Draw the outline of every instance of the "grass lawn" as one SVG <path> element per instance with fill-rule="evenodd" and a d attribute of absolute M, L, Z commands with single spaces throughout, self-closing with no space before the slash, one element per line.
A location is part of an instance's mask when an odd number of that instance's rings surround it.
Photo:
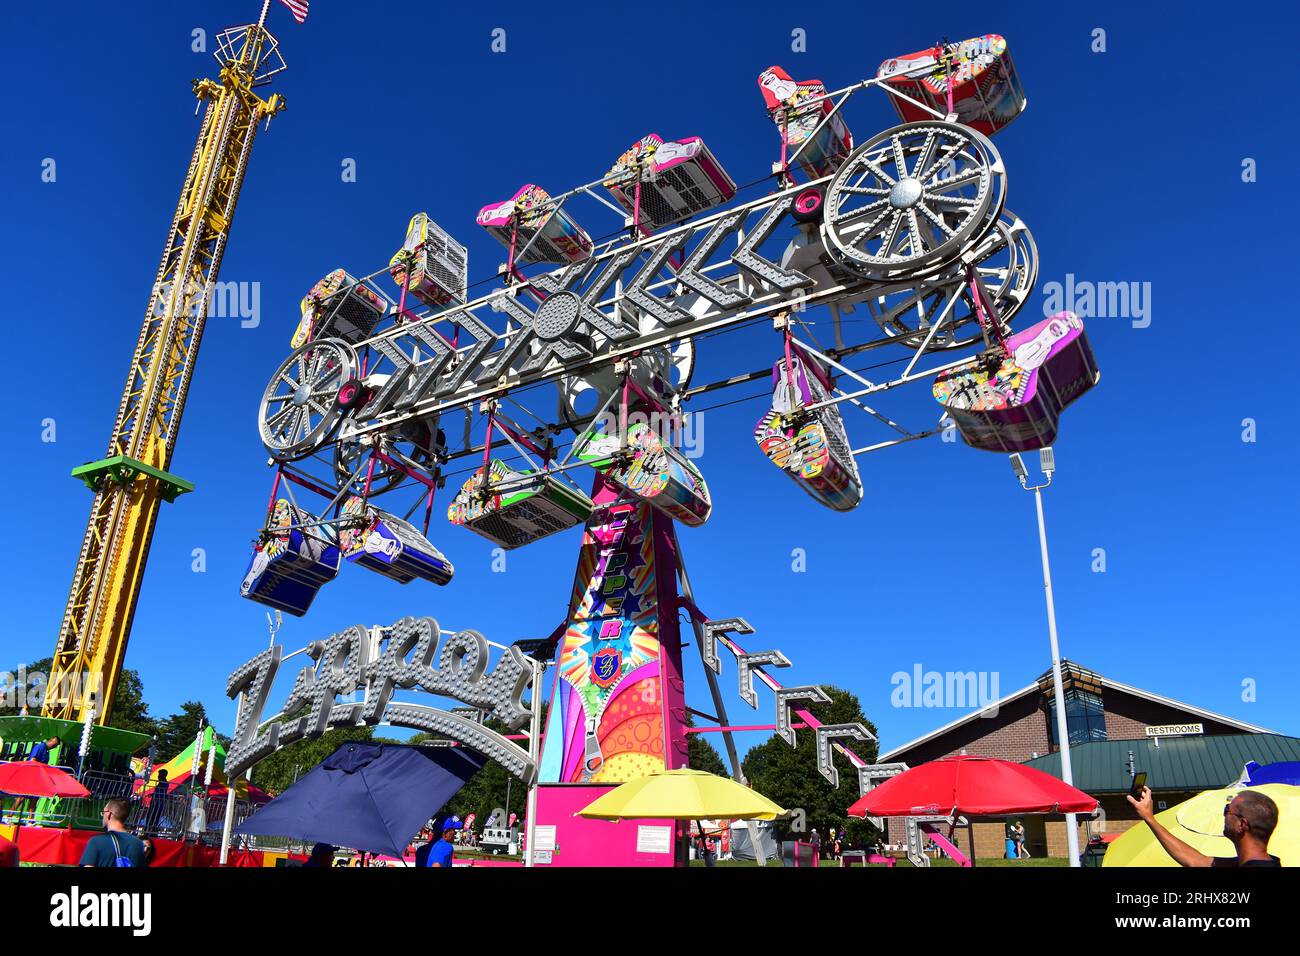
<path fill-rule="evenodd" d="M 998 867 L 1020 868 L 1031 867 L 1068 867 L 1068 858 L 1052 858 L 1033 858 L 1016 861 L 1001 858 L 977 860 L 975 868 Z M 756 867 L 756 862 L 727 860 L 715 862 L 714 867 Z M 932 861 L 932 866 L 943 867 L 957 867 L 954 861 L 944 858 L 937 861 Z M 907 859 L 901 859 L 896 866 L 910 868 L 912 864 Z M 692 860 L 691 867 L 705 867 L 704 860 Z M 823 861 L 822 866 L 839 868 L 837 864 Z M 769 861 L 769 866 L 775 867 L 780 864 Z M 886 868 L 876 864 L 873 868 Z"/>
<path fill-rule="evenodd" d="M 522 855 L 518 854 L 508 854 L 504 852 L 498 854 L 494 854 L 489 851 L 478 850 L 465 847 L 457 846 L 455 849 L 455 857 L 458 859 L 493 859 L 507 861 L 522 861 Z"/>
<path fill-rule="evenodd" d="M 1068 867 L 1068 858 L 1058 858 L 1046 857 L 1015 860 L 1002 858 L 978 859 L 975 864 L 975 868 L 996 867 L 1015 868 L 1038 867 Z M 943 858 L 937 861 L 932 861 L 932 866 L 938 866 L 957 867 L 956 863 L 949 859 Z M 911 866 L 910 861 L 902 860 L 899 865 Z"/>

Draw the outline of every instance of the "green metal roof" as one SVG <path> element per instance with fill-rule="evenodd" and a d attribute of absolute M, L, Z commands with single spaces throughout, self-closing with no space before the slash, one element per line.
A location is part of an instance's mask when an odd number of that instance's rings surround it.
<path fill-rule="evenodd" d="M 0 740 L 26 742 L 49 739 L 56 736 L 75 753 L 80 743 L 83 727 L 81 722 L 38 716 L 10 716 L 0 716 Z M 108 726 L 96 726 L 92 733 L 92 746 L 97 749 L 132 754 L 147 745 L 150 740 L 149 735 Z"/>
<path fill-rule="evenodd" d="M 1070 749 L 1074 786 L 1090 794 L 1125 792 L 1130 788 L 1128 753 L 1132 750 L 1134 770 L 1148 772 L 1148 785 L 1155 791 L 1198 791 L 1226 786 L 1239 778 L 1246 763 L 1253 760 L 1262 766 L 1277 761 L 1300 761 L 1300 738 L 1268 734 L 1235 734 L 1159 738 L 1158 748 L 1154 738 L 1101 741 L 1072 745 Z M 1025 761 L 1025 765 L 1061 777 L 1059 752 Z"/>

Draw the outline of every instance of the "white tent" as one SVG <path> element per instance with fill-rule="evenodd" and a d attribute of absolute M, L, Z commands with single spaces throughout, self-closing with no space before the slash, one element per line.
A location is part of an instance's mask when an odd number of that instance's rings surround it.
<path fill-rule="evenodd" d="M 753 860 L 757 858 L 750 834 L 752 827 L 768 861 L 773 861 L 778 858 L 779 848 L 776 840 L 773 821 L 753 820 L 755 821 L 733 821 L 730 827 L 730 846 L 733 859 L 742 860 Z"/>

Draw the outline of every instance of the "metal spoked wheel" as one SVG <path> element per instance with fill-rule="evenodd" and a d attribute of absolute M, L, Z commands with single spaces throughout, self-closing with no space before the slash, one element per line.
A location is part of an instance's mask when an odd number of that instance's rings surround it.
<path fill-rule="evenodd" d="M 919 347 L 943 315 L 953 294 L 959 294 L 941 327 L 930 340 L 929 350 L 959 348 L 982 341 L 982 334 L 966 278 L 966 263 L 964 259 L 941 273 L 919 282 L 895 285 L 872 291 L 865 303 L 882 330 L 912 348 Z M 1004 333 L 1009 331 L 1010 321 L 1029 298 L 1036 283 L 1038 271 L 1037 249 L 1028 227 L 1012 212 L 1006 210 L 995 227 L 970 254 L 969 258 L 996 307 L 999 322 Z"/>
<path fill-rule="evenodd" d="M 283 461 L 297 460 L 317 450 L 334 430 L 343 414 L 336 401 L 340 386 L 353 377 L 357 366 L 356 354 L 350 345 L 340 339 L 324 339 L 305 344 L 290 355 L 272 377 L 264 393 L 259 411 L 259 430 L 263 443 L 274 458 Z"/>
<path fill-rule="evenodd" d="M 983 241 L 973 257 L 977 273 L 997 303 L 1000 320 L 1006 325 L 1014 317 L 1032 294 L 1038 278 L 1039 262 L 1036 244 L 1026 223 L 1005 207 L 996 227 Z"/>
<path fill-rule="evenodd" d="M 1006 197 L 1005 171 L 999 154 L 987 137 L 967 127 L 943 122 L 908 123 L 878 134 L 850 155 L 827 190 L 823 231 L 828 248 L 848 266 L 875 279 L 891 281 L 918 277 L 939 269 L 958 258 L 964 249 L 979 241 L 996 223 Z"/>

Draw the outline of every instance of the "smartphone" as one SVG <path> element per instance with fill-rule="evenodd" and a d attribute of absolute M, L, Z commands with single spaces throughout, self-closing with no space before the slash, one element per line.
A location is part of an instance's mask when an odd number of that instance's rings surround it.
<path fill-rule="evenodd" d="M 1141 799 L 1142 792 L 1146 785 L 1148 774 L 1144 770 L 1135 774 L 1130 791 L 1130 795 L 1135 799 Z"/>

